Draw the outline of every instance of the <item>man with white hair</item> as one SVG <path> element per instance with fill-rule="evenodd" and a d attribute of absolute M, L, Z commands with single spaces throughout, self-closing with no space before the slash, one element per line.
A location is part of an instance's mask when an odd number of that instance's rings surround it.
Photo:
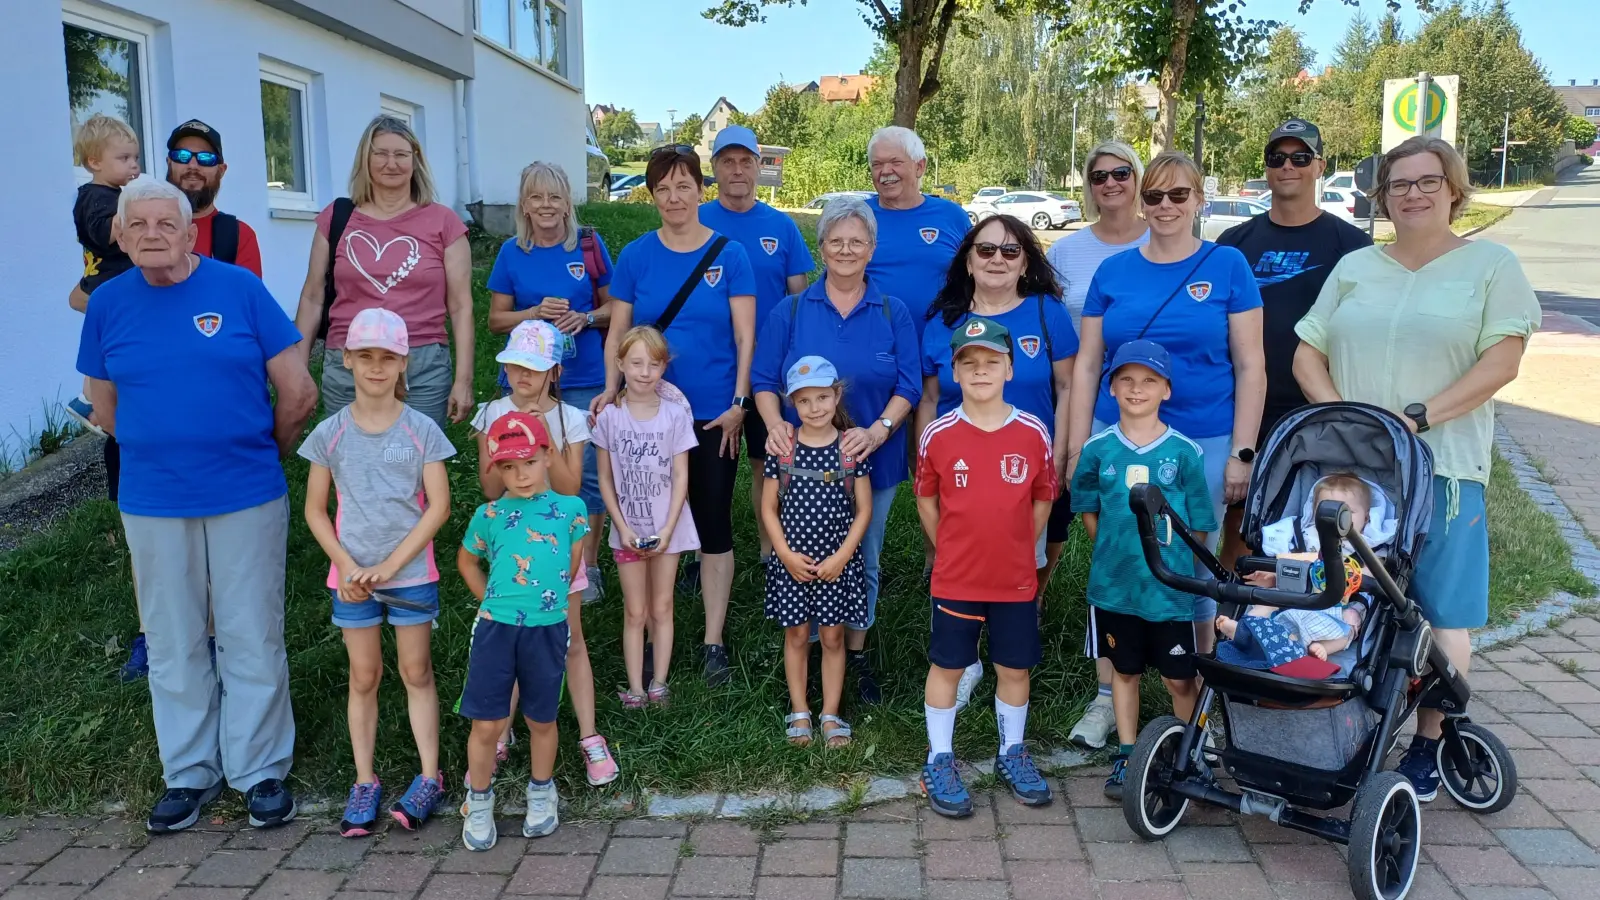
<path fill-rule="evenodd" d="M 871 175 L 878 194 L 867 201 L 877 218 L 879 243 L 866 273 L 879 290 L 904 302 L 917 323 L 919 337 L 931 303 L 944 284 L 949 267 L 970 225 L 966 212 L 954 202 L 920 193 L 920 182 L 926 170 L 926 151 L 923 141 L 913 130 L 898 125 L 879 128 L 869 141 L 867 150 Z"/>
<path fill-rule="evenodd" d="M 101 286 L 86 314 L 76 365 L 87 378 L 100 422 L 123 446 L 119 499 L 149 653 L 149 681 L 156 733 L 167 790 L 146 818 L 149 832 L 164 833 L 189 828 L 226 782 L 244 793 L 251 825 L 264 828 L 292 821 L 297 808 L 284 782 L 292 761 L 294 734 L 284 637 L 284 579 L 289 510 L 281 457 L 289 453 L 317 403 L 317 391 L 295 346 L 301 337 L 291 321 L 254 273 L 195 254 L 196 230 L 188 197 L 174 185 L 144 178 L 125 186 L 119 201 L 120 245 L 137 266 Z M 207 611 L 215 620 L 215 664 L 208 650 Z"/>

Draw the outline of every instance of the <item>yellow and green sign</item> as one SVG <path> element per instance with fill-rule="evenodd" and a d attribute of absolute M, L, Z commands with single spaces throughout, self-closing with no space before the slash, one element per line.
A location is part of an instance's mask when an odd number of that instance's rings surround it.
<path fill-rule="evenodd" d="M 1382 153 L 1419 133 L 1419 119 L 1422 119 L 1420 131 L 1430 137 L 1437 137 L 1453 144 L 1456 139 L 1459 97 L 1459 76 L 1453 75 L 1430 76 L 1426 105 L 1422 101 L 1418 78 L 1391 79 L 1386 81 L 1382 111 Z"/>

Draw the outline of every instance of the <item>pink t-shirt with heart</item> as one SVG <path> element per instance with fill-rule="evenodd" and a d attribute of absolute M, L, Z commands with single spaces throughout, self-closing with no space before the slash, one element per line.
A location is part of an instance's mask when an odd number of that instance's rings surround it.
<path fill-rule="evenodd" d="M 468 232 L 464 223 L 450 207 L 433 202 L 385 220 L 372 218 L 358 211 L 353 212 L 337 247 L 331 249 L 336 299 L 330 312 L 327 347 L 343 348 L 348 326 L 359 311 L 378 306 L 396 312 L 406 322 L 410 346 L 446 343 L 446 294 L 445 249 Z M 328 235 L 333 208 L 331 204 L 318 215 L 315 226 L 324 237 Z"/>

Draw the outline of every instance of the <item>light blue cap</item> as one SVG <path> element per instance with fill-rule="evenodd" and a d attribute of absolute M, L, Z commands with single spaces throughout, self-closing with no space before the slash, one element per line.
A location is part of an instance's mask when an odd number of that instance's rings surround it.
<path fill-rule="evenodd" d="M 755 133 L 749 128 L 742 126 L 732 125 L 721 130 L 714 141 L 712 153 L 713 158 L 730 146 L 742 147 L 759 157 L 760 153 L 759 144 Z"/>
<path fill-rule="evenodd" d="M 789 369 L 786 376 L 786 393 L 791 395 L 802 388 L 815 387 L 833 387 L 838 381 L 838 374 L 835 366 L 822 356 L 810 355 L 799 358 Z"/>

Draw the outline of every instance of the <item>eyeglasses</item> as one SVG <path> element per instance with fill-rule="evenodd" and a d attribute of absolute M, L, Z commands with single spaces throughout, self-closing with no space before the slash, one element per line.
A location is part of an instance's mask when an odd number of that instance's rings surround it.
<path fill-rule="evenodd" d="M 653 149 L 650 154 L 651 159 L 664 155 L 687 154 L 694 153 L 694 147 L 684 144 L 677 144 L 675 145 L 666 145 Z"/>
<path fill-rule="evenodd" d="M 1283 167 L 1286 161 L 1292 163 L 1295 168 L 1306 168 L 1318 157 L 1315 153 L 1308 151 L 1298 151 L 1287 153 L 1276 151 L 1270 151 L 1265 154 L 1265 164 L 1267 168 L 1276 169 Z"/>
<path fill-rule="evenodd" d="M 824 242 L 823 246 L 829 251 L 836 254 L 848 251 L 852 253 L 862 253 L 872 245 L 867 240 L 855 239 L 832 238 Z"/>
<path fill-rule="evenodd" d="M 972 247 L 980 259 L 991 259 L 997 251 L 1004 260 L 1010 261 L 1018 259 L 1022 254 L 1022 246 L 1016 243 L 998 244 L 991 242 L 979 242 Z"/>
<path fill-rule="evenodd" d="M 187 149 L 172 149 L 166 154 L 169 161 L 179 164 L 187 164 L 192 161 L 201 166 L 208 168 L 217 166 L 222 160 L 220 154 L 210 151 L 194 151 Z"/>
<path fill-rule="evenodd" d="M 1089 173 L 1089 182 L 1094 185 L 1104 185 L 1109 178 L 1121 183 L 1126 182 L 1132 175 L 1134 170 L 1129 166 L 1120 166 L 1110 170 L 1094 170 Z"/>
<path fill-rule="evenodd" d="M 1159 206 L 1164 198 L 1170 199 L 1174 205 L 1181 205 L 1188 200 L 1192 192 L 1192 188 L 1186 187 L 1178 187 L 1167 190 L 1146 189 L 1140 192 L 1144 205 L 1153 206 Z"/>
<path fill-rule="evenodd" d="M 1415 179 L 1394 179 L 1385 183 L 1384 188 L 1388 196 L 1397 198 L 1405 196 L 1413 185 L 1423 194 L 1431 194 L 1439 192 L 1446 182 L 1446 178 L 1441 175 L 1430 175 Z"/>

